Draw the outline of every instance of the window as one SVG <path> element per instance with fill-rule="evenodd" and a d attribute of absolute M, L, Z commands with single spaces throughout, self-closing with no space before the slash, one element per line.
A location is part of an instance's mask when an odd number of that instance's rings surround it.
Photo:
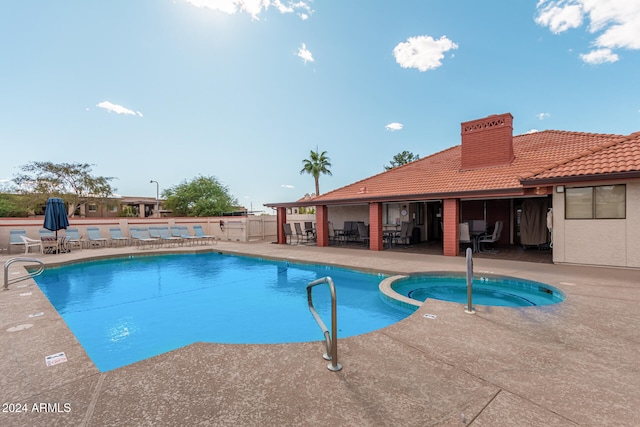
<path fill-rule="evenodd" d="M 88 204 L 88 211 L 91 212 L 97 212 L 97 205 L 92 203 L 90 204 Z"/>
<path fill-rule="evenodd" d="M 624 219 L 626 216 L 626 185 L 608 185 L 606 186 L 566 188 L 565 193 L 565 219 Z"/>

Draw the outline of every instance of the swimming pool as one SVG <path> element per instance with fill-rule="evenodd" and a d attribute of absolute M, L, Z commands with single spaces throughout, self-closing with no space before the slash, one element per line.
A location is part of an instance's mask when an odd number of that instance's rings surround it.
<path fill-rule="evenodd" d="M 506 276 L 474 276 L 472 284 L 472 304 L 477 305 L 519 307 L 548 305 L 562 302 L 565 297 L 561 291 L 547 284 Z M 412 276 L 394 281 L 390 286 L 393 291 L 403 296 L 422 302 L 429 298 L 467 304 L 467 284 L 465 275 L 440 273 Z"/>
<path fill-rule="evenodd" d="M 323 341 L 322 332 L 308 309 L 306 287 L 309 282 L 330 275 L 336 286 L 338 338 L 362 334 L 385 327 L 408 316 L 412 311 L 391 306 L 380 298 L 378 284 L 385 276 L 334 267 L 269 260 L 210 252 L 212 253 L 141 256 L 85 262 L 47 269 L 42 275 L 35 278 L 37 284 L 60 314 L 100 371 L 104 372 L 197 342 L 252 344 Z M 330 296 L 328 286 L 316 286 L 313 291 L 314 306 L 327 325 L 330 321 Z"/>

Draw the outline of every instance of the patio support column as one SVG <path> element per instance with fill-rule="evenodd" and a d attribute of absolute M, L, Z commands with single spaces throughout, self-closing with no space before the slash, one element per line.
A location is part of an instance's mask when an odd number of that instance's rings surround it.
<path fill-rule="evenodd" d="M 460 202 L 459 199 L 445 199 L 443 202 L 443 225 L 444 230 L 443 239 L 443 254 L 446 256 L 459 256 L 459 236 L 458 232 L 459 214 L 459 206 Z"/>
<path fill-rule="evenodd" d="M 277 210 L 277 244 L 286 244 L 287 240 L 285 235 L 283 226 L 286 222 L 286 208 L 282 207 L 278 207 Z"/>
<path fill-rule="evenodd" d="M 328 207 L 325 205 L 316 206 L 316 242 L 317 246 L 322 247 L 328 246 Z"/>
<path fill-rule="evenodd" d="M 382 215 L 382 203 L 369 203 L 369 229 L 370 245 L 369 249 L 372 250 L 379 251 L 383 250 L 383 238 Z"/>

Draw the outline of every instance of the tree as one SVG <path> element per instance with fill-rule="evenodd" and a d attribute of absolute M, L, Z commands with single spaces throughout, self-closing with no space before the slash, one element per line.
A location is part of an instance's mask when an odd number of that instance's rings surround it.
<path fill-rule="evenodd" d="M 419 159 L 419 155 L 414 155 L 412 152 L 404 151 L 393 156 L 393 160 L 389 162 L 391 166 L 384 166 L 385 170 L 390 170 L 394 168 L 414 161 Z"/>
<path fill-rule="evenodd" d="M 303 159 L 303 167 L 299 174 L 308 173 L 314 177 L 315 183 L 316 196 L 320 195 L 319 184 L 319 178 L 320 174 L 332 175 L 331 171 L 327 168 L 331 167 L 330 158 L 326 156 L 326 150 L 320 153 L 317 148 L 316 151 L 310 150 L 310 159 Z"/>
<path fill-rule="evenodd" d="M 28 201 L 29 207 L 34 209 L 44 204 L 49 197 L 60 197 L 68 204 L 68 216 L 73 217 L 77 207 L 94 200 L 101 200 L 112 195 L 115 190 L 109 183 L 114 177 L 93 176 L 91 173 L 93 165 L 82 163 L 63 163 L 57 164 L 50 162 L 40 162 L 34 161 L 20 167 L 22 173 L 17 175 L 13 180 L 18 187 L 19 192 L 31 196 Z"/>
<path fill-rule="evenodd" d="M 24 206 L 20 199 L 20 195 L 12 194 L 0 193 L 0 217 L 28 217 L 28 210 Z"/>
<path fill-rule="evenodd" d="M 165 200 L 164 205 L 167 209 L 172 210 L 175 215 L 184 216 L 218 216 L 230 211 L 238 204 L 237 199 L 230 194 L 228 188 L 220 183 L 215 177 L 209 176 L 199 176 L 189 181 L 184 181 L 180 184 L 163 191 L 162 195 Z"/>

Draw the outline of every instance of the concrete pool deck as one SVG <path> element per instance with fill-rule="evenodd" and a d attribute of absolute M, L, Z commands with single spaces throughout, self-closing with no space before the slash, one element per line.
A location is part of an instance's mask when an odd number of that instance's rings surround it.
<path fill-rule="evenodd" d="M 9 291 L 0 291 L 0 391 L 3 406 L 0 415 L 1 426 L 156 426 L 161 425 L 304 426 L 464 426 L 640 426 L 640 271 L 482 259 L 474 259 L 474 271 L 519 277 L 547 283 L 560 289 L 568 296 L 561 305 L 520 309 L 477 306 L 475 315 L 466 314 L 460 304 L 429 300 L 414 314 L 390 327 L 363 335 L 338 340 L 338 354 L 343 370 L 331 373 L 322 357 L 325 348 L 319 328 L 317 342 L 269 345 L 231 345 L 198 343 L 106 373 L 100 373 L 32 279 L 11 285 Z M 221 242 L 214 246 L 177 248 L 166 251 L 213 250 L 304 262 L 333 264 L 367 270 L 401 274 L 426 271 L 465 271 L 465 258 L 390 252 L 359 251 L 345 248 Z M 48 265 L 93 257 L 158 253 L 164 250 L 141 250 L 127 247 L 77 250 L 69 254 L 36 256 Z M 44 357 L 64 352 L 68 361 L 47 368 Z M 10 270 L 11 277 L 23 267 L 14 265 Z M 0 258 L 3 264 L 10 256 L 3 254 Z"/>

